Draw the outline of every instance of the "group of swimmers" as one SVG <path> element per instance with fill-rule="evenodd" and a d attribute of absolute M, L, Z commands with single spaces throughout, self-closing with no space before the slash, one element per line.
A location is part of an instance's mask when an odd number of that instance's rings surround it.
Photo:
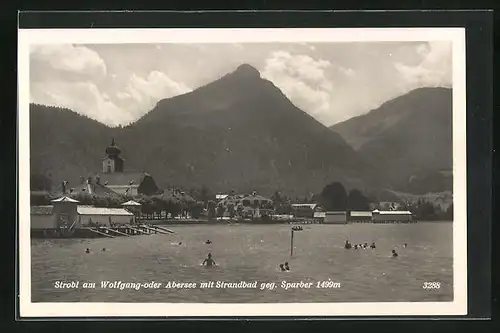
<path fill-rule="evenodd" d="M 281 271 L 290 271 L 290 268 L 288 262 L 283 263 L 285 264 L 280 264 L 279 267 Z"/>
<path fill-rule="evenodd" d="M 87 253 L 90 253 L 90 249 L 88 247 L 85 252 L 85 253 L 89 254 Z M 106 250 L 106 248 L 102 248 L 102 250 L 100 251 L 105 252 Z"/>
<path fill-rule="evenodd" d="M 363 243 L 365 244 L 355 244 L 354 247 L 355 250 L 360 249 L 365 249 L 369 248 L 374 249 L 376 248 L 376 246 L 375 242 L 372 242 L 372 243 L 369 247 L 367 242 Z M 345 242 L 344 248 L 346 249 L 350 249 L 353 247 L 351 243 L 347 240 Z"/>
<path fill-rule="evenodd" d="M 177 243 L 171 243 L 171 245 L 176 245 L 174 244 L 181 245 L 184 243 L 181 241 Z M 207 240 L 206 242 L 205 240 L 205 244 L 212 244 L 212 241 L 211 240 Z"/>
<path fill-rule="evenodd" d="M 354 247 L 355 250 L 360 249 L 368 249 L 366 248 L 374 249 L 377 247 L 376 246 L 375 242 L 372 242 L 372 243 L 369 247 L 367 242 L 363 243 L 365 244 L 355 244 Z M 347 240 L 346 239 L 344 247 L 345 249 L 349 249 L 353 248 L 352 244 Z M 398 257 L 398 254 L 394 248 L 391 253 L 391 256 L 394 257 Z M 407 243 L 404 243 L 403 247 L 405 248 L 407 247 Z"/>

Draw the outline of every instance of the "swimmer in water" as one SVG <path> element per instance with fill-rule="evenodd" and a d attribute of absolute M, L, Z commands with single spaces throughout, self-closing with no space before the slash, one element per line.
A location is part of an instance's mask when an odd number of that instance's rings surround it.
<path fill-rule="evenodd" d="M 279 267 L 282 272 L 286 270 L 285 269 L 283 264 L 280 264 Z"/>
<path fill-rule="evenodd" d="M 210 244 L 213 242 L 209 240 L 208 240 L 204 243 L 206 244 Z"/>
<path fill-rule="evenodd" d="M 363 245 L 363 248 L 366 248 L 364 249 L 368 248 L 368 244 L 366 241 Z"/>
<path fill-rule="evenodd" d="M 207 258 L 203 261 L 202 265 L 205 265 L 205 263 L 207 267 L 216 266 L 217 266 L 215 262 L 212 258 L 212 256 L 210 252 L 207 256 Z"/>
<path fill-rule="evenodd" d="M 355 251 L 356 250 L 358 249 L 358 245 L 356 243 L 354 246 Z"/>
<path fill-rule="evenodd" d="M 393 258 L 398 257 L 398 254 L 397 253 L 393 248 L 392 252 L 392 256 Z"/>
<path fill-rule="evenodd" d="M 404 243 L 403 247 L 406 248 L 407 247 L 407 243 Z"/>
<path fill-rule="evenodd" d="M 285 262 L 284 266 L 286 270 L 286 271 L 290 271 L 290 268 L 288 262 Z"/>
<path fill-rule="evenodd" d="M 351 244 L 347 239 L 345 242 L 344 248 L 347 249 L 351 249 L 352 245 Z"/>
<path fill-rule="evenodd" d="M 370 246 L 371 249 L 375 249 L 376 247 L 375 242 L 372 242 L 372 244 Z"/>
<path fill-rule="evenodd" d="M 178 245 L 181 245 L 182 243 L 183 242 L 179 242 Z"/>
<path fill-rule="evenodd" d="M 106 248 L 102 248 L 102 252 L 105 252 L 106 250 Z"/>
<path fill-rule="evenodd" d="M 90 253 L 90 249 L 88 247 L 85 252 L 88 253 Z"/>

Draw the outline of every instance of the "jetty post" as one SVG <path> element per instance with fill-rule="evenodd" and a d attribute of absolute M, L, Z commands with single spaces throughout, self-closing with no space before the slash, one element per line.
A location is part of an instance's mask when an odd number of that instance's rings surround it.
<path fill-rule="evenodd" d="M 294 230 L 292 227 L 291 231 L 291 235 L 290 242 L 291 242 L 290 247 L 291 247 L 290 250 L 290 256 L 293 256 L 294 240 Z"/>

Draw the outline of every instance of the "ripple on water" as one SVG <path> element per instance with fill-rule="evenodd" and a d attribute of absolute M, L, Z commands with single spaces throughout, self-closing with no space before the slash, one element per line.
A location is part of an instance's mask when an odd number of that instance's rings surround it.
<path fill-rule="evenodd" d="M 108 239 L 64 240 L 32 240 L 32 296 L 34 302 L 66 301 L 72 302 L 296 302 L 451 301 L 453 293 L 452 256 L 452 223 L 419 223 L 408 225 L 377 225 L 363 224 L 341 225 L 316 225 L 308 227 L 294 237 L 294 256 L 290 258 L 290 227 L 285 225 L 171 226 L 177 234 L 128 237 Z M 251 281 L 280 283 L 284 280 L 292 282 L 303 281 L 315 282 L 330 279 L 343 285 L 340 289 L 318 289 L 268 290 L 236 289 L 132 290 L 95 289 L 57 290 L 53 288 L 54 281 L 67 280 L 94 282 L 99 286 L 101 280 L 132 282 L 160 282 Z M 345 250 L 342 245 L 347 238 L 354 244 L 376 242 L 377 248 L 373 250 Z M 437 291 L 422 291 L 424 281 L 440 281 L 443 287 Z M 219 267 L 205 268 L 200 264 L 210 251 Z M 289 261 L 292 271 L 281 272 L 277 265 Z M 396 249 L 400 256 L 394 259 L 389 256 L 392 249 Z M 92 251 L 88 254 L 84 253 L 87 247 Z M 212 244 L 204 244 L 208 238 Z"/>

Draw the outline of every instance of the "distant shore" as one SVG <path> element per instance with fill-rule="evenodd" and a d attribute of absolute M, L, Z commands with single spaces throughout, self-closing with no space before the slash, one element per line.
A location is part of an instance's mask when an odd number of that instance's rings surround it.
<path fill-rule="evenodd" d="M 218 220 L 196 219 L 164 219 L 160 220 L 140 220 L 140 223 L 155 225 L 192 225 L 199 224 L 208 225 L 253 224 L 257 225 L 284 224 L 326 224 L 328 223 L 323 223 L 316 220 L 308 219 L 279 220 Z M 416 221 L 414 220 L 410 222 L 374 222 L 348 221 L 345 223 L 339 223 L 339 225 L 352 224 L 358 224 L 362 223 L 367 224 L 403 224 L 426 223 L 451 223 L 454 221 L 440 220 L 422 220 Z"/>

